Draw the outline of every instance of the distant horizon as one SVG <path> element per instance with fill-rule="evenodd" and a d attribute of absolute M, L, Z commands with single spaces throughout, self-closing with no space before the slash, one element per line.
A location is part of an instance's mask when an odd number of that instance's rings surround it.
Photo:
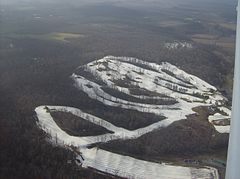
<path fill-rule="evenodd" d="M 228 4 L 233 4 L 231 3 L 237 4 L 237 0 L 200 0 L 202 1 L 196 0 L 181 0 L 183 1 L 175 0 L 89 0 L 78 0 L 80 1 L 74 0 L 1 0 L 0 4 L 5 5 L 5 4 L 12 5 L 22 3 L 62 3 L 77 4 L 79 5 L 83 3 L 84 4 L 106 3 L 123 4 L 121 3 L 131 4 L 135 4 L 138 6 L 141 4 L 153 4 L 151 5 L 165 4 L 168 6 L 174 6 L 179 5 L 177 4 L 194 3 L 193 2 L 198 4 L 203 3 L 210 3 L 214 2 Z"/>

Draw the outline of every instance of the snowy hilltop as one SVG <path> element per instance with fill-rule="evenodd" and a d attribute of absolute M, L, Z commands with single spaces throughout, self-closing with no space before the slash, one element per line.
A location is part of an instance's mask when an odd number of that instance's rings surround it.
<path fill-rule="evenodd" d="M 80 164 L 84 167 L 90 167 L 100 171 L 127 178 L 151 178 L 155 179 L 163 177 L 172 179 L 183 178 L 218 178 L 218 173 L 216 169 L 207 166 L 200 168 L 177 166 L 165 163 L 160 164 L 136 159 L 131 157 L 121 155 L 95 148 L 88 149 L 87 146 L 98 143 L 103 143 L 118 139 L 122 140 L 131 139 L 136 139 L 143 135 L 158 129 L 166 127 L 176 121 L 179 121 L 194 113 L 193 108 L 204 106 L 212 110 L 212 115 L 209 116 L 209 121 L 219 133 L 229 133 L 230 117 L 231 110 L 226 107 L 227 99 L 219 93 L 216 88 L 196 76 L 189 74 L 169 63 L 165 62 L 159 64 L 146 62 L 135 58 L 107 56 L 99 60 L 94 61 L 85 65 L 78 67 L 71 77 L 74 81 L 77 88 L 86 94 L 90 98 L 99 102 L 106 106 L 132 110 L 164 117 L 164 119 L 134 130 L 130 130 L 111 123 L 111 119 L 107 120 L 85 112 L 80 109 L 64 106 L 40 106 L 35 109 L 39 120 L 38 123 L 41 128 L 53 137 L 57 137 L 59 142 L 63 145 L 77 147 L 81 154 L 78 159 Z M 53 111 L 69 113 L 95 125 L 102 127 L 112 132 L 106 134 L 90 136 L 74 136 L 69 134 L 57 125 L 51 114 Z"/>

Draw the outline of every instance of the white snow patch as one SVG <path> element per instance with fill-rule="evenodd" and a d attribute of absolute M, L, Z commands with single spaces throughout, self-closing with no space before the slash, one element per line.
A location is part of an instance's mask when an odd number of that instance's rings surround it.
<path fill-rule="evenodd" d="M 127 132 L 123 135 L 120 133 L 125 130 L 114 126 L 107 122 L 100 119 L 89 114 L 84 113 L 80 110 L 75 108 L 70 107 L 50 106 L 40 106 L 35 109 L 39 120 L 39 124 L 41 128 L 51 135 L 53 138 L 57 137 L 59 141 L 62 145 L 70 145 L 75 146 L 79 148 L 82 155 L 76 158 L 82 163 L 82 167 L 90 167 L 100 171 L 127 178 L 139 179 L 143 179 L 147 178 L 152 179 L 164 178 L 169 179 L 185 179 L 200 178 L 209 179 L 213 178 L 218 179 L 218 173 L 216 169 L 208 167 L 203 168 L 199 168 L 176 166 L 170 164 L 164 163 L 154 163 L 136 159 L 131 157 L 125 156 L 102 150 L 96 148 L 88 149 L 84 146 L 92 143 L 101 142 L 105 142 L 108 140 L 113 140 L 117 138 L 125 137 L 127 135 L 132 135 Z M 110 130 L 115 131 L 113 135 L 112 134 L 93 137 L 75 137 L 69 135 L 59 128 L 49 113 L 51 110 L 56 111 L 69 112 L 73 114 L 81 117 L 89 121 L 102 126 Z"/>
<path fill-rule="evenodd" d="M 209 116 L 209 122 L 213 124 L 216 130 L 220 133 L 229 133 L 230 131 L 230 125 L 228 124 L 223 124 L 226 123 L 228 120 L 229 122 L 231 117 L 228 115 L 223 115 L 219 113 L 215 113 L 214 115 Z M 226 112 L 230 112 L 227 110 L 226 109 L 228 108 L 219 108 L 225 110 Z"/>
<path fill-rule="evenodd" d="M 192 49 L 193 47 L 194 46 L 190 43 L 186 42 L 175 42 L 171 43 L 165 43 L 164 46 L 165 48 L 172 49 L 178 49 L 183 48 Z"/>
<path fill-rule="evenodd" d="M 40 127 L 54 138 L 58 138 L 58 141 L 63 145 L 72 145 L 79 148 L 83 158 L 79 158 L 84 167 L 91 167 L 101 171 L 128 178 L 147 178 L 151 179 L 164 178 L 174 179 L 189 178 L 219 178 L 217 170 L 209 167 L 201 168 L 196 168 L 177 166 L 164 163 L 160 164 L 136 159 L 126 156 L 116 154 L 95 148 L 87 149 L 88 145 L 100 142 L 106 142 L 117 139 L 134 139 L 154 130 L 168 126 L 174 122 L 184 119 L 189 115 L 195 113 L 192 109 L 199 106 L 217 106 L 225 115 L 219 113 L 209 116 L 209 120 L 220 133 L 229 133 L 229 125 L 222 125 L 223 121 L 229 118 L 231 111 L 224 106 L 226 99 L 219 93 L 215 87 L 195 76 L 187 73 L 173 65 L 165 62 L 160 64 L 146 62 L 135 58 L 106 56 L 102 59 L 94 61 L 78 68 L 80 73 L 74 73 L 71 77 L 75 82 L 75 86 L 87 94 L 89 98 L 99 101 L 105 105 L 145 112 L 167 117 L 163 120 L 152 124 L 148 126 L 131 131 L 124 128 L 118 127 L 105 120 L 84 112 L 76 108 L 64 106 L 40 106 L 35 109 L 39 120 L 38 123 Z M 107 134 L 96 136 L 77 137 L 69 135 L 57 125 L 50 114 L 50 110 L 57 111 L 68 112 L 85 120 L 105 128 L 113 132 L 112 134 Z M 151 104 L 147 104 L 143 102 L 133 102 L 123 99 L 118 96 L 113 96 L 104 91 L 102 87 L 107 87 L 111 89 L 139 99 L 157 99 L 165 101 L 176 100 L 176 104 L 167 105 L 163 103 L 162 105 Z M 130 93 L 132 88 L 145 90 L 152 93 L 161 95 L 138 95 Z M 193 48 L 188 43 L 174 43 L 168 48 Z M 82 72 L 87 72 L 92 74 L 94 79 L 88 79 Z M 99 84 L 95 79 L 103 82 Z"/>

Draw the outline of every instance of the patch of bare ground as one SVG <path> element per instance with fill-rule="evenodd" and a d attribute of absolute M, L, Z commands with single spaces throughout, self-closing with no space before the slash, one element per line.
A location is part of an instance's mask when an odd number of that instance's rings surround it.
<path fill-rule="evenodd" d="M 118 140 L 106 143 L 101 145 L 102 148 L 116 152 L 133 156 L 140 158 L 156 160 L 160 158 L 164 158 L 169 160 L 168 157 L 178 158 L 179 157 L 191 157 L 197 155 L 214 152 L 218 150 L 223 150 L 227 148 L 228 138 L 228 134 L 222 134 L 218 133 L 212 125 L 208 122 L 207 118 L 209 114 L 208 110 L 205 110 L 205 106 L 193 109 L 198 112 L 198 114 L 194 114 L 187 117 L 187 119 L 175 122 L 168 127 L 159 129 L 144 135 L 138 139 L 128 140 Z"/>
<path fill-rule="evenodd" d="M 226 155 L 228 140 L 228 134 L 221 134 L 216 131 L 212 124 L 208 123 L 208 117 L 212 112 L 206 107 L 198 107 L 193 109 L 197 113 L 188 116 L 187 119 L 175 122 L 166 128 L 162 128 L 146 134 L 141 137 L 137 139 L 127 140 L 119 140 L 111 141 L 105 144 L 98 144 L 100 148 L 113 152 L 121 154 L 130 156 L 141 159 L 156 162 L 170 162 L 176 165 L 189 166 L 195 166 L 195 167 L 208 165 L 217 168 L 220 174 L 220 178 L 224 178 L 225 171 L 225 167 L 217 165 L 214 163 L 209 163 L 209 159 L 212 160 L 226 160 Z M 191 162 L 185 162 L 189 160 Z"/>
<path fill-rule="evenodd" d="M 108 133 L 112 133 L 112 132 L 102 127 L 87 121 L 86 120 L 79 117 L 66 112 L 51 112 L 51 115 L 59 127 L 70 135 L 75 136 L 91 136 L 100 135 Z"/>
<path fill-rule="evenodd" d="M 166 118 L 163 116 L 157 116 L 157 115 L 145 112 L 144 113 L 142 112 L 137 111 L 128 109 L 124 109 L 116 107 L 111 107 L 102 105 L 92 110 L 88 110 L 87 112 L 103 119 L 119 127 L 122 127 L 129 130 L 134 130 L 151 125 L 152 124 L 160 121 L 164 119 Z"/>
<path fill-rule="evenodd" d="M 177 101 L 172 98 L 168 97 L 165 98 L 167 99 L 160 99 L 148 98 L 144 99 L 135 97 L 124 93 L 120 91 L 107 87 L 102 87 L 102 90 L 109 94 L 113 96 L 124 100 L 129 100 L 127 101 L 133 102 L 145 104 L 163 105 L 172 105 L 177 103 Z"/>

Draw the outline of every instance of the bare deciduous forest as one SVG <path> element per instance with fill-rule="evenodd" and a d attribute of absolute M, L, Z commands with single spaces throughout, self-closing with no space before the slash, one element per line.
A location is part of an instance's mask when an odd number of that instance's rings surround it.
<path fill-rule="evenodd" d="M 175 6 L 162 2 L 156 6 L 150 3 L 146 6 L 142 1 L 138 4 L 124 1 L 118 2 L 96 2 L 92 3 L 82 2 L 28 2 L 22 3 L 16 0 L 12 3 L 0 2 L 0 162 L 0 178 L 94 178 L 98 179 L 115 177 L 79 167 L 75 164 L 75 153 L 65 148 L 50 143 L 46 133 L 39 129 L 36 123 L 37 119 L 34 110 L 38 105 L 60 105 L 80 108 L 84 111 L 109 120 L 116 125 L 132 130 L 149 125 L 165 118 L 130 110 L 104 106 L 99 102 L 90 98 L 84 93 L 75 88 L 70 76 L 79 66 L 108 55 L 137 57 L 154 63 L 169 62 L 184 70 L 201 78 L 218 88 L 229 100 L 231 105 L 233 67 L 236 12 L 235 11 L 236 1 L 232 0 L 228 2 L 212 0 L 206 4 L 187 0 Z M 201 119 L 191 116 L 186 120 L 177 122 L 166 128 L 147 134 L 136 140 L 120 141 L 113 141 L 106 144 L 96 144 L 101 148 L 124 154 L 159 162 L 167 158 L 176 162 L 175 158 L 182 160 L 182 156 L 189 158 L 198 158 L 212 156 L 225 160 L 226 155 L 228 135 L 217 134 L 208 123 L 203 111 Z M 164 44 L 173 42 L 187 42 L 192 44 L 192 49 L 183 48 L 167 49 Z M 97 132 L 101 134 L 110 131 L 85 124 L 89 128 L 94 128 L 87 135 Z M 138 91 L 133 88 L 132 93 L 148 94 L 148 91 Z M 124 99 L 130 97 L 122 94 L 114 94 Z M 191 135 L 191 140 L 183 140 Z M 224 168 L 219 171 L 223 176 Z M 132 101 L 140 100 L 132 97 Z M 158 104 L 163 101 L 154 101 Z M 214 139 L 208 137 L 215 135 Z"/>

